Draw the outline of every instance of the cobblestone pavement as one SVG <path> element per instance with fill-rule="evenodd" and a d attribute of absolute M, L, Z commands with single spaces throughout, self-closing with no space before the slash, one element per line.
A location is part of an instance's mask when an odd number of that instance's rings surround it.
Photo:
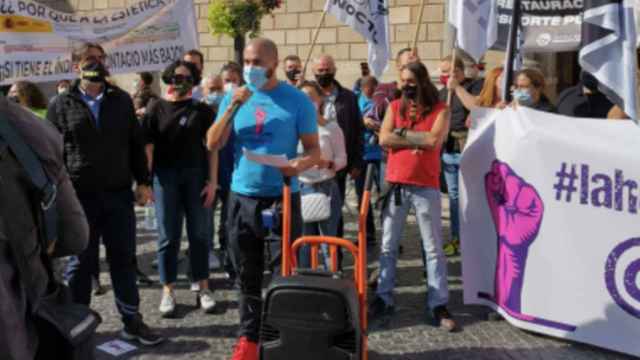
<path fill-rule="evenodd" d="M 463 332 L 448 334 L 426 324 L 423 310 L 425 295 L 425 287 L 422 276 L 417 227 L 414 219 L 410 216 L 403 241 L 404 251 L 398 264 L 397 309 L 395 317 L 385 329 L 370 332 L 370 360 L 406 359 L 484 359 L 489 360 L 590 359 L 629 359 L 633 358 L 583 345 L 559 341 L 519 330 L 503 321 L 495 322 L 485 321 L 487 308 L 462 305 L 462 285 L 460 257 L 449 258 L 449 279 L 451 294 L 450 309 L 463 327 Z M 161 319 L 158 315 L 157 308 L 161 291 L 159 285 L 141 288 L 141 310 L 149 325 L 159 330 L 169 341 L 155 348 L 141 348 L 118 359 L 170 359 L 175 360 L 198 359 L 229 359 L 235 340 L 235 332 L 238 319 L 236 296 L 220 273 L 213 273 L 212 285 L 219 305 L 218 314 L 204 316 L 195 306 L 195 295 L 189 291 L 188 281 L 184 275 L 180 277 L 177 292 L 178 304 L 178 319 Z M 93 306 L 105 319 L 98 332 L 98 345 L 116 338 L 121 326 L 114 304 L 108 273 L 103 254 L 101 281 L 109 290 L 106 295 L 94 297 Z M 139 261 L 143 270 L 157 280 L 157 272 L 151 268 L 151 262 L 155 257 L 155 233 L 139 229 L 138 249 Z M 348 237 L 355 238 L 356 225 L 352 222 L 347 224 Z M 97 351 L 98 360 L 115 359 L 110 355 Z M 377 255 L 372 253 L 370 264 L 372 270 L 377 265 Z M 448 223 L 445 215 L 445 232 L 448 232 Z M 353 201 L 350 208 L 355 208 Z"/>

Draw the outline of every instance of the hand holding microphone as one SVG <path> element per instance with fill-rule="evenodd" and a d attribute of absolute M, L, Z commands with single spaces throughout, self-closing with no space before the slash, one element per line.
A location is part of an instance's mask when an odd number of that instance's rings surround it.
<path fill-rule="evenodd" d="M 232 100 L 230 105 L 225 112 L 223 116 L 210 127 L 207 134 L 207 147 L 210 151 L 215 149 L 219 149 L 226 144 L 225 135 L 229 129 L 229 126 L 232 122 L 240 106 L 244 103 L 251 97 L 252 93 L 245 85 L 243 87 L 236 89 L 232 97 Z"/>
<path fill-rule="evenodd" d="M 235 90 L 234 94 L 233 95 L 231 105 L 232 103 L 232 108 L 234 107 L 238 107 L 248 100 L 252 93 L 248 88 L 246 85 Z"/>

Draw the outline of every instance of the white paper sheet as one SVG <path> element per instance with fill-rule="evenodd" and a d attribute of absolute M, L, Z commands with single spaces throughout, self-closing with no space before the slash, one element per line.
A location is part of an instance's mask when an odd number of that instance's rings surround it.
<path fill-rule="evenodd" d="M 119 340 L 113 340 L 96 347 L 98 349 L 111 355 L 116 357 L 136 350 L 136 347 L 126 342 Z"/>
<path fill-rule="evenodd" d="M 276 167 L 279 168 L 287 167 L 289 164 L 287 157 L 284 154 L 280 155 L 272 155 L 258 154 L 247 149 L 243 147 L 243 153 L 245 157 L 249 160 L 263 165 Z"/>

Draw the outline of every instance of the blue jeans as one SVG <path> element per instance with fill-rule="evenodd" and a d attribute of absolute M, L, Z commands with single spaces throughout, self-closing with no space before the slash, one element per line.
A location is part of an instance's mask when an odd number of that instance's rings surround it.
<path fill-rule="evenodd" d="M 211 210 L 203 207 L 203 198 L 200 194 L 206 184 L 206 170 L 195 168 L 191 169 L 166 168 L 155 170 L 154 183 L 155 208 L 159 226 L 158 251 L 158 266 L 161 284 L 175 284 L 177 277 L 178 255 L 182 233 L 183 220 L 186 216 L 189 250 L 189 257 L 191 268 L 191 279 L 195 282 L 208 279 L 209 275 L 208 261 L 210 229 L 212 216 Z"/>
<path fill-rule="evenodd" d="M 443 170 L 447 186 L 450 205 L 450 217 L 451 239 L 459 239 L 459 173 L 461 154 L 457 153 L 443 153 L 442 157 L 443 163 Z"/>
<path fill-rule="evenodd" d="M 333 237 L 337 236 L 340 219 L 342 215 L 341 211 L 343 203 L 338 184 L 335 179 L 331 179 L 315 184 L 302 184 L 301 193 L 303 195 L 307 193 L 323 193 L 331 198 L 330 207 L 331 205 L 331 217 L 325 221 L 313 223 L 304 223 L 303 228 L 303 235 L 308 236 L 318 235 L 323 236 L 329 236 Z M 310 268 L 311 263 L 310 250 L 310 246 L 304 246 L 300 252 L 299 266 L 302 268 Z M 328 246 L 322 244 L 321 250 L 326 268 L 330 269 L 330 256 Z"/>
<path fill-rule="evenodd" d="M 89 305 L 91 300 L 92 277 L 99 266 L 99 249 L 101 240 L 105 247 L 117 308 L 124 320 L 138 315 L 139 297 L 135 264 L 136 244 L 136 231 L 134 207 L 134 196 L 130 189 L 125 190 L 88 193 L 78 193 L 78 197 L 85 213 L 89 224 L 90 234 L 88 246 L 80 255 L 71 257 L 68 263 L 65 276 L 75 302 Z"/>
<path fill-rule="evenodd" d="M 394 305 L 393 292 L 395 286 L 398 249 L 409 210 L 412 206 L 416 213 L 416 218 L 418 223 L 426 258 L 425 268 L 427 273 L 427 307 L 432 310 L 438 306 L 447 304 L 449 295 L 447 280 L 447 263 L 442 247 L 441 208 L 441 197 L 439 189 L 406 185 L 401 187 L 401 205 L 396 205 L 395 199 L 391 199 L 383 212 L 383 231 L 380 261 L 380 273 L 376 295 L 389 305 Z"/>

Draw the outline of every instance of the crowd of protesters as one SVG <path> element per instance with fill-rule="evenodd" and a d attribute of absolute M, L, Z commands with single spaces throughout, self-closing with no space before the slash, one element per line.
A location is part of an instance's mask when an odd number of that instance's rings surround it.
<path fill-rule="evenodd" d="M 373 320 L 393 316 L 398 254 L 409 210 L 413 209 L 419 229 L 422 257 L 428 290 L 425 310 L 437 325 L 450 332 L 458 327 L 448 308 L 447 258 L 460 252 L 458 189 L 460 162 L 471 124 L 470 111 L 478 107 L 503 108 L 516 105 L 576 117 L 626 117 L 600 92 L 594 76 L 582 72 L 579 84 L 562 92 L 555 105 L 546 94 L 546 76 L 537 69 L 527 68 L 515 73 L 511 104 L 503 100 L 503 68 L 498 67 L 485 72 L 482 64 L 467 65 L 460 57 L 446 57 L 439 62 L 439 88 L 433 83 L 430 72 L 412 49 L 401 49 L 395 59 L 398 80 L 384 84 L 364 71 L 353 92 L 337 81 L 338 66 L 330 55 L 317 56 L 311 66 L 313 80 L 305 79 L 302 61 L 298 56 L 280 54 L 273 41 L 258 38 L 246 45 L 243 64 L 229 62 L 216 73 L 203 75 L 204 56 L 194 49 L 165 68 L 160 77 L 167 89 L 160 95 L 154 89 L 154 74 L 140 73 L 130 95 L 111 82 L 105 52 L 99 44 L 87 43 L 72 55 L 79 75 L 75 81 L 59 81 L 54 98 L 47 100 L 36 84 L 22 80 L 12 85 L 6 97 L 49 123 L 62 134 L 65 166 L 88 222 L 89 238 L 85 250 L 69 259 L 63 276 L 75 302 L 89 305 L 99 272 L 99 246 L 105 246 L 116 306 L 124 324 L 121 337 L 150 346 L 165 340 L 145 323 L 139 309 L 139 284 L 152 281 L 137 267 L 135 204 L 143 206 L 153 203 L 158 223 L 157 264 L 162 291 L 158 296 L 158 309 L 162 317 L 175 316 L 179 256 L 184 227 L 188 244 L 188 274 L 198 305 L 206 315 L 214 312 L 217 303 L 209 281 L 211 270 L 222 269 L 239 291 L 240 332 L 233 359 L 257 359 L 261 316 L 265 249 L 264 211 L 280 207 L 284 177 L 291 177 L 292 203 L 291 238 L 303 235 L 344 236 L 343 208 L 348 187 L 353 186 L 360 202 L 363 197 L 366 167 L 373 167 L 374 182 L 381 199 L 380 213 L 368 212 L 366 240 L 370 248 L 379 243 L 379 274 L 368 312 Z M 323 194 L 331 216 L 318 220 L 302 219 L 301 210 L 305 194 Z M 270 154 L 284 154 L 290 159 L 287 167 L 275 168 L 248 161 L 244 149 Z M 442 234 L 441 188 L 449 193 L 450 236 Z M 299 266 L 310 267 L 309 248 L 302 248 Z M 328 267 L 329 251 L 322 247 L 322 263 Z M 218 224 L 214 223 L 214 208 L 221 208 Z M 381 216 L 379 238 L 374 216 Z M 284 81 L 278 80 L 278 70 L 284 74 Z"/>

